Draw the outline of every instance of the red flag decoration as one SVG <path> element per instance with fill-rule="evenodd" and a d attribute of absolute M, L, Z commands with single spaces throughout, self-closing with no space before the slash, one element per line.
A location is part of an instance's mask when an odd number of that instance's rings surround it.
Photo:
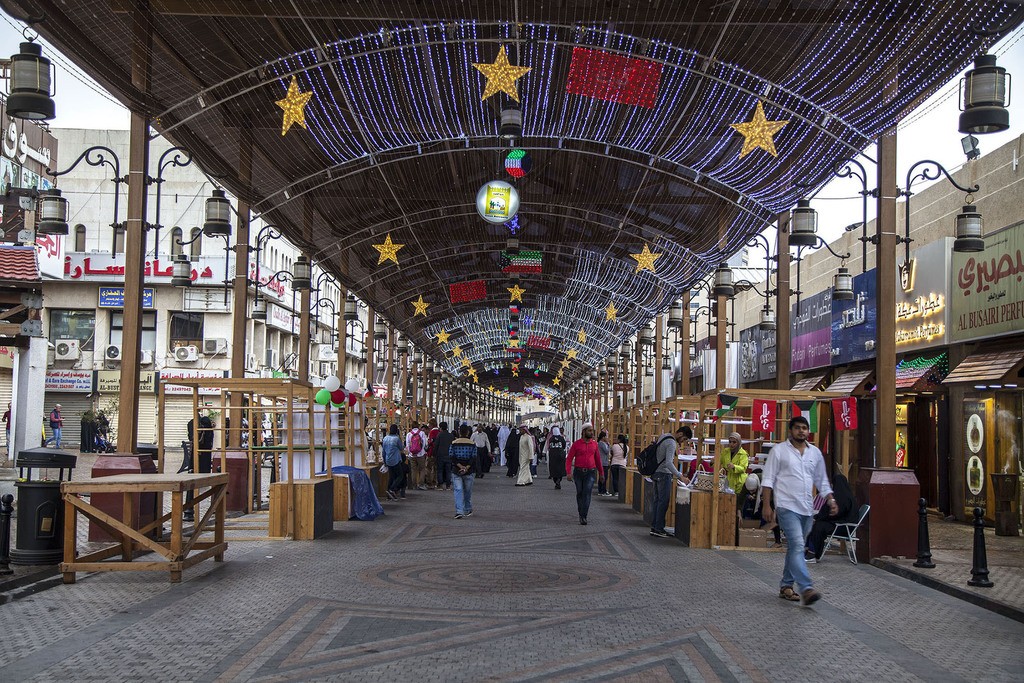
<path fill-rule="evenodd" d="M 655 107 L 663 64 L 643 59 L 636 59 L 605 51 L 576 47 L 573 51 L 565 92 L 606 101 L 649 108 Z"/>
<path fill-rule="evenodd" d="M 846 398 L 838 398 L 832 399 L 832 406 L 836 427 L 838 431 L 856 430 L 858 426 L 856 407 L 856 397 L 850 397 Z"/>
<path fill-rule="evenodd" d="M 796 400 L 792 401 L 793 407 L 793 416 L 802 416 L 808 420 L 810 433 L 818 433 L 818 425 L 816 404 L 815 400 L 810 399 L 808 400 Z"/>
<path fill-rule="evenodd" d="M 450 284 L 450 299 L 451 303 L 459 303 L 485 299 L 487 294 L 484 280 L 476 280 L 459 283 Z"/>
<path fill-rule="evenodd" d="M 551 339 L 547 336 L 546 336 L 532 334 L 528 335 L 526 345 L 529 347 L 539 349 L 546 349 L 550 348 Z"/>
<path fill-rule="evenodd" d="M 752 406 L 752 424 L 754 430 L 766 433 L 774 432 L 777 407 L 777 402 L 773 400 L 753 399 Z"/>

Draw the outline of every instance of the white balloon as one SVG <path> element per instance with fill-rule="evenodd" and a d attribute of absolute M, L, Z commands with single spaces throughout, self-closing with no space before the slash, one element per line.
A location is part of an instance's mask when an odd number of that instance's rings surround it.
<path fill-rule="evenodd" d="M 354 378 L 349 378 L 345 384 L 345 389 L 350 393 L 354 393 L 358 391 L 360 387 L 360 384 L 358 380 Z"/>
<path fill-rule="evenodd" d="M 327 378 L 324 384 L 324 387 L 327 391 L 332 392 L 337 391 L 341 386 L 341 381 L 337 376 L 332 376 Z"/>

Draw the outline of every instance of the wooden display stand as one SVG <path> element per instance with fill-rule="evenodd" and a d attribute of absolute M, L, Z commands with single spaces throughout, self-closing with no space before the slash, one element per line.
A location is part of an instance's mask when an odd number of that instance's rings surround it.
<path fill-rule="evenodd" d="M 225 497 L 229 478 L 227 474 L 122 474 L 61 483 L 61 490 L 65 505 L 64 526 L 64 561 L 60 566 L 64 584 L 75 583 L 77 571 L 169 571 L 171 583 L 180 582 L 183 570 L 210 557 L 222 562 L 227 545 L 224 539 Z M 80 556 L 77 551 L 77 516 L 78 512 L 119 540 L 119 544 Z M 132 498 L 140 493 L 171 493 L 171 512 L 140 528 L 138 512 L 131 504 Z M 196 510 L 200 502 L 210 499 L 210 506 L 194 527 L 193 535 L 186 541 L 183 537 L 183 494 L 187 491 L 198 491 L 204 488 L 209 489 L 195 496 L 194 503 Z M 123 518 L 119 520 L 82 499 L 82 495 L 100 492 L 123 497 Z M 146 534 L 170 520 L 171 534 L 169 541 L 162 542 L 149 538 Z M 164 560 L 132 562 L 136 548 L 146 548 Z M 214 515 L 213 541 L 200 541 L 202 530 L 210 519 Z M 120 561 L 103 561 L 121 555 Z"/>
<path fill-rule="evenodd" d="M 713 546 L 735 546 L 737 519 L 735 512 L 735 495 L 730 493 L 719 493 L 721 504 L 717 512 L 717 518 L 712 517 L 712 496 L 710 491 L 690 491 L 688 503 L 675 502 L 675 535 L 677 539 L 692 548 L 709 548 Z M 715 544 L 711 543 L 713 526 L 715 535 Z M 713 519 L 717 519 L 717 524 L 712 524 Z"/>
<path fill-rule="evenodd" d="M 351 487 L 349 475 L 341 474 L 335 474 L 333 477 L 334 486 L 333 521 L 348 521 L 351 517 Z"/>
<path fill-rule="evenodd" d="M 333 478 L 318 477 L 310 479 L 300 480 L 272 484 L 270 492 L 270 536 L 275 537 L 283 537 L 287 535 L 289 519 L 295 521 L 291 536 L 295 540 L 313 540 L 321 537 L 333 530 L 335 493 Z"/>

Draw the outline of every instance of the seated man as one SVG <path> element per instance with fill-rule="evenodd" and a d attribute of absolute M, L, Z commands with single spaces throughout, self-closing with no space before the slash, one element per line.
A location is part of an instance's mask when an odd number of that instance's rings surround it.
<path fill-rule="evenodd" d="M 828 506 L 823 506 L 815 516 L 811 532 L 806 542 L 805 556 L 807 560 L 818 561 L 825 552 L 824 544 L 835 528 L 837 523 L 855 523 L 857 519 L 857 506 L 848 480 L 843 474 L 838 474 L 834 477 L 833 486 L 833 494 L 838 506 L 838 512 L 834 515 L 830 515 Z"/>

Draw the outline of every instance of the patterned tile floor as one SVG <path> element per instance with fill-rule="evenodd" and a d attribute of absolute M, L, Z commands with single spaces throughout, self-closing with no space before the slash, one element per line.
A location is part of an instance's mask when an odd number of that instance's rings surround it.
<path fill-rule="evenodd" d="M 182 584 L 169 584 L 163 574 L 114 572 L 80 576 L 76 585 L 61 586 L 0 606 L 0 680 L 295 681 L 319 680 L 388 681 L 659 681 L 865 680 L 883 677 L 888 681 L 1024 681 L 1024 625 L 874 568 L 832 558 L 810 568 L 825 598 L 811 609 L 776 598 L 783 557 L 780 553 L 690 550 L 671 539 L 652 539 L 638 515 L 612 499 L 594 498 L 588 527 L 578 526 L 572 489 L 555 490 L 541 477 L 533 487 L 515 488 L 510 480 L 493 474 L 475 482 L 473 517 L 455 521 L 451 492 L 410 492 L 406 501 L 385 504 L 387 515 L 373 522 L 339 522 L 330 536 L 313 542 L 234 542 L 223 563 L 204 562 L 186 572 Z"/>

